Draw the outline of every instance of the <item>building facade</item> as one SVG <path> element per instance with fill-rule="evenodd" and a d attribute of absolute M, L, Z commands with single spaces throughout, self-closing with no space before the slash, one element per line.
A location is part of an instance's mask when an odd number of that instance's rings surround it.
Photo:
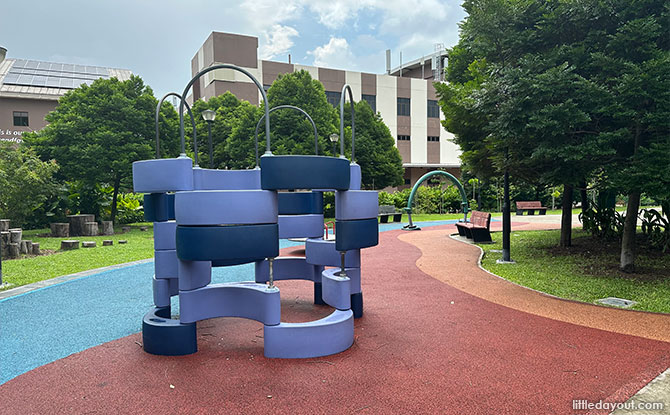
<path fill-rule="evenodd" d="M 5 58 L 6 52 L 5 48 L 0 48 L 0 141 L 21 142 L 22 133 L 30 131 L 36 131 L 46 126 L 45 116 L 56 108 L 59 98 L 67 92 L 84 84 L 91 84 L 95 79 L 116 77 L 120 80 L 128 80 L 132 74 L 129 70 L 70 64 L 56 63 L 22 59 Z"/>
<path fill-rule="evenodd" d="M 436 93 L 433 86 L 434 76 L 432 64 L 440 68 L 445 57 L 443 51 L 434 54 L 432 59 L 422 59 L 411 62 L 401 68 L 389 69 L 386 74 L 374 74 L 264 60 L 257 59 L 258 41 L 256 37 L 216 32 L 212 32 L 191 61 L 192 76 L 213 64 L 222 63 L 233 64 L 244 68 L 257 78 L 267 90 L 278 75 L 304 70 L 323 84 L 328 101 L 338 107 L 342 88 L 346 83 L 351 86 L 355 101 L 366 100 L 375 112 L 379 112 L 396 140 L 396 145 L 401 155 L 405 172 L 405 184 L 399 188 L 410 187 L 426 172 L 437 169 L 443 169 L 458 177 L 460 176 L 460 149 L 450 140 L 453 136 L 442 127 L 440 121 L 443 117 L 438 105 Z M 260 93 L 252 81 L 241 73 L 233 70 L 220 69 L 207 73 L 194 84 L 190 100 L 207 99 L 229 91 L 239 98 L 256 105 L 261 101 Z"/>

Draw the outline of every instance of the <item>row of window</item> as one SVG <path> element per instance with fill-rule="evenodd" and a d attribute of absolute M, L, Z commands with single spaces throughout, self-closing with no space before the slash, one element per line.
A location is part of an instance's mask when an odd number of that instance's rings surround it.
<path fill-rule="evenodd" d="M 408 135 L 398 135 L 397 137 L 398 141 L 410 141 L 411 137 Z M 428 142 L 439 142 L 440 140 L 439 136 L 428 136 L 427 139 Z"/>
<path fill-rule="evenodd" d="M 22 112 L 14 111 L 13 114 L 13 125 L 16 126 L 29 126 L 29 119 L 28 112 Z"/>

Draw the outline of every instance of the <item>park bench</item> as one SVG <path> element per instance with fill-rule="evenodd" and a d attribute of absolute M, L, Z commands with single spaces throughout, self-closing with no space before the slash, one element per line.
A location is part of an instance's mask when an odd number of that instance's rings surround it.
<path fill-rule="evenodd" d="M 459 234 L 473 240 L 475 242 L 492 242 L 490 231 L 490 226 L 491 214 L 486 212 L 476 211 L 471 211 L 470 222 L 460 222 L 456 223 Z"/>
<path fill-rule="evenodd" d="M 388 223 L 389 217 L 393 217 L 393 222 L 401 222 L 402 218 L 402 212 L 397 212 L 395 206 L 391 205 L 379 205 L 379 212 L 378 216 L 381 223 Z"/>
<path fill-rule="evenodd" d="M 540 215 L 545 215 L 548 208 L 542 206 L 540 201 L 516 201 L 516 215 L 523 215 L 523 212 L 526 211 L 528 215 L 534 215 L 536 209 Z"/>

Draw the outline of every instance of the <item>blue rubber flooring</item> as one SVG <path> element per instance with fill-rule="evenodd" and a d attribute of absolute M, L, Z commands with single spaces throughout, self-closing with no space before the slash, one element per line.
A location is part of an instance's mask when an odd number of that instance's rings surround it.
<path fill-rule="evenodd" d="M 105 271 L 0 300 L 0 384 L 35 368 L 84 350 L 140 331 L 142 318 L 153 305 L 152 286 L 153 262 Z M 212 283 L 253 281 L 254 264 L 246 264 L 238 266 L 213 269 Z M 416 222 L 419 227 L 437 226 L 457 221 Z M 403 223 L 380 224 L 380 231 L 400 229 Z M 281 240 L 280 248 L 302 245 L 298 243 Z M 178 303 L 173 296 L 173 314 L 178 313 Z"/>

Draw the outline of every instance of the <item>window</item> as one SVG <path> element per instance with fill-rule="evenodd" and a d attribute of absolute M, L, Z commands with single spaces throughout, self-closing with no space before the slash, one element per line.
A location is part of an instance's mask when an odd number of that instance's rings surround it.
<path fill-rule="evenodd" d="M 264 91 L 267 93 L 269 90 L 271 86 L 271 85 L 264 84 L 263 87 Z"/>
<path fill-rule="evenodd" d="M 15 112 L 17 111 L 13 112 L 13 125 L 16 126 L 29 126 L 29 123 L 28 112 Z"/>
<path fill-rule="evenodd" d="M 438 102 L 435 100 L 428 100 L 427 103 L 427 117 L 430 118 L 439 118 L 439 109 Z"/>
<path fill-rule="evenodd" d="M 407 178 L 404 179 L 404 184 L 406 185 L 410 185 L 411 183 L 411 179 Z"/>
<path fill-rule="evenodd" d="M 408 98 L 397 98 L 397 115 L 400 116 L 410 116 L 410 99 Z"/>
<path fill-rule="evenodd" d="M 330 103 L 333 107 L 337 108 L 339 107 L 341 94 L 342 93 L 338 92 L 325 91 L 326 96 L 328 103 Z"/>
<path fill-rule="evenodd" d="M 362 99 L 366 101 L 369 104 L 372 109 L 375 114 L 376 112 L 376 96 L 374 95 L 370 95 L 362 94 Z"/>
<path fill-rule="evenodd" d="M 410 136 L 408 135 L 398 135 L 398 141 L 410 141 Z"/>
<path fill-rule="evenodd" d="M 439 142 L 439 136 L 428 136 L 427 139 L 428 142 Z"/>

